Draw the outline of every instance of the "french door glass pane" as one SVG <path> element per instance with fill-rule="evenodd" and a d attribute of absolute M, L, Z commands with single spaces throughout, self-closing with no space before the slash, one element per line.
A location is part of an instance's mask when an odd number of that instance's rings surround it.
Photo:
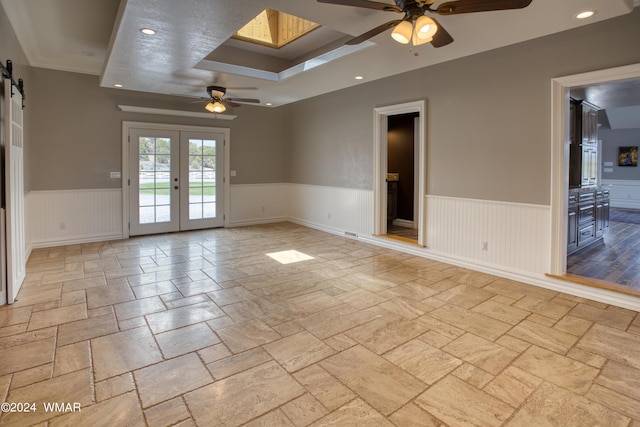
<path fill-rule="evenodd" d="M 171 138 L 139 137 L 139 224 L 147 224 L 165 222 L 169 222 L 171 218 L 170 194 L 171 182 L 170 178 L 171 158 Z"/>
<path fill-rule="evenodd" d="M 191 138 L 189 140 L 189 220 L 195 219 L 216 218 L 215 205 L 213 209 L 210 205 L 215 203 L 216 183 L 215 179 L 216 169 L 216 140 L 195 139 Z"/>

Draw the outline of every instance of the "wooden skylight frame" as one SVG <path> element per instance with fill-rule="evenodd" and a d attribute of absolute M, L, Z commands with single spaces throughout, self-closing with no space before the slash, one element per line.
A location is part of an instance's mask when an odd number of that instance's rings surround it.
<path fill-rule="evenodd" d="M 282 12 L 273 9 L 267 8 L 234 34 L 232 38 L 278 49 L 298 39 L 319 27 L 319 24 Z"/>

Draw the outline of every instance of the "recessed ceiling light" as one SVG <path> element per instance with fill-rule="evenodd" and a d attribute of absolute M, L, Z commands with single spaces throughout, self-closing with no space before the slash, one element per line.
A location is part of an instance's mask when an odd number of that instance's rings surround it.
<path fill-rule="evenodd" d="M 584 19 L 592 17 L 595 13 L 593 10 L 586 10 L 579 13 L 575 16 L 578 19 Z"/>
<path fill-rule="evenodd" d="M 156 33 L 156 31 L 150 28 L 141 28 L 140 30 L 143 34 L 150 35 L 155 35 Z"/>
<path fill-rule="evenodd" d="M 362 80 L 365 78 L 362 76 L 355 76 L 355 79 L 358 80 Z"/>
<path fill-rule="evenodd" d="M 272 106 L 273 104 L 270 102 L 268 102 L 264 105 L 268 106 Z"/>
<path fill-rule="evenodd" d="M 122 88 L 123 86 L 123 84 L 116 83 L 115 85 L 114 83 L 114 87 L 118 88 Z"/>

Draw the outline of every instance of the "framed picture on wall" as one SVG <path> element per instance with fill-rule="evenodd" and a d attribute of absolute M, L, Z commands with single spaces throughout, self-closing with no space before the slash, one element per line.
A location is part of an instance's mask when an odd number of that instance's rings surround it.
<path fill-rule="evenodd" d="M 638 166 L 638 146 L 619 146 L 619 153 L 618 166 Z"/>

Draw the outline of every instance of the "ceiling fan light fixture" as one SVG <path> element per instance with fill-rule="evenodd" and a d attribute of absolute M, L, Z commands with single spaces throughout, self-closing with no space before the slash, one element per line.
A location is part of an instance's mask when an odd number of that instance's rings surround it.
<path fill-rule="evenodd" d="M 433 19 L 427 16 L 422 15 L 416 20 L 415 29 L 415 33 L 417 38 L 421 40 L 431 40 L 437 31 L 438 29 L 437 25 Z"/>
<path fill-rule="evenodd" d="M 402 21 L 396 26 L 391 35 L 393 39 L 400 43 L 404 44 L 408 44 L 411 40 L 413 32 L 413 27 L 410 21 Z"/>
<path fill-rule="evenodd" d="M 205 107 L 206 110 L 213 113 L 222 113 L 226 111 L 226 107 L 220 101 L 216 101 L 214 102 L 209 102 Z"/>

